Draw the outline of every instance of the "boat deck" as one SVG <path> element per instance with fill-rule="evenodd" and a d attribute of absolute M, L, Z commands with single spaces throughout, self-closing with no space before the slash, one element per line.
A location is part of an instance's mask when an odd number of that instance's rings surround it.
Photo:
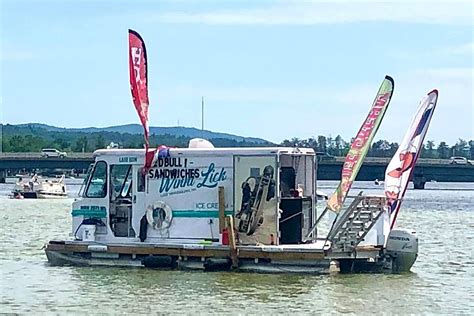
<path fill-rule="evenodd" d="M 232 258 L 232 260 L 246 260 L 251 259 L 257 262 L 258 260 L 283 261 L 292 261 L 311 262 L 323 260 L 340 259 L 349 259 L 353 258 L 364 259 L 371 258 L 376 259 L 380 252 L 380 248 L 374 247 L 358 247 L 356 252 L 346 253 L 341 252 L 335 253 L 324 247 L 324 240 L 318 240 L 317 242 L 309 244 L 269 246 L 265 245 L 240 245 L 233 249 L 229 245 L 213 244 L 197 244 L 155 243 L 127 242 L 129 243 L 109 243 L 106 245 L 102 243 L 78 241 L 50 241 L 46 246 L 46 252 L 60 253 L 65 255 L 90 254 L 94 257 L 112 257 L 115 255 L 117 260 L 120 256 L 124 256 L 134 259 L 145 256 L 172 256 L 184 261 L 194 258 L 203 261 L 208 258 Z"/>

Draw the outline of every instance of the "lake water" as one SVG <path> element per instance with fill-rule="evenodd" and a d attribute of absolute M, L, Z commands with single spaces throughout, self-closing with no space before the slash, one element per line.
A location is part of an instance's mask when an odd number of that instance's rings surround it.
<path fill-rule="evenodd" d="M 187 272 L 124 268 L 50 267 L 41 247 L 49 240 L 68 238 L 71 227 L 70 206 L 72 199 L 56 200 L 12 200 L 7 198 L 15 179 L 9 179 L 10 183 L 0 185 L 0 214 L 2 222 L 0 233 L 0 312 L 15 313 L 127 314 L 132 313 L 252 313 L 354 313 L 358 314 L 398 313 L 474 314 L 474 184 L 450 183 L 427 183 L 427 190 L 409 190 L 399 215 L 398 227 L 413 228 L 417 231 L 420 242 L 419 257 L 410 273 L 398 275 L 373 274 L 322 276 Z M 382 193 L 382 187 L 368 182 L 355 182 L 352 192 Z M 319 189 L 330 194 L 337 182 L 328 181 L 319 183 Z M 67 184 L 72 197 L 78 192 L 80 181 L 76 180 Z"/>

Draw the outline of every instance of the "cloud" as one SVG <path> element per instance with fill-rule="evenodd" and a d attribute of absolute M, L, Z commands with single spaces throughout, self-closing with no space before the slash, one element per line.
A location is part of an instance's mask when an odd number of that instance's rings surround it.
<path fill-rule="evenodd" d="M 381 21 L 390 22 L 433 24 L 472 25 L 472 17 L 473 4 L 467 1 L 452 2 L 444 1 L 427 2 L 417 1 L 381 2 L 377 1 L 361 2 L 345 2 L 339 1 L 329 2 L 291 2 L 285 1 L 272 6 L 249 9 L 226 10 L 201 12 L 178 11 L 149 16 L 147 20 L 171 23 L 193 23 L 215 25 L 306 25 Z"/>

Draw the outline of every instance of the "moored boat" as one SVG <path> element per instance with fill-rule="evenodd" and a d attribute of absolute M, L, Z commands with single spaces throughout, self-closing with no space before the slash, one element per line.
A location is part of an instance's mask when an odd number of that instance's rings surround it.
<path fill-rule="evenodd" d="M 66 186 L 64 182 L 64 176 L 57 180 L 50 180 L 46 179 L 44 180 L 40 178 L 35 174 L 30 180 L 25 181 L 20 177 L 12 191 L 11 197 L 17 199 L 40 199 L 63 198 L 67 197 L 67 193 Z"/>
<path fill-rule="evenodd" d="M 144 128 L 145 150 L 133 149 L 105 149 L 94 152 L 95 161 L 86 179 L 80 197 L 72 203 L 72 240 L 51 240 L 44 249 L 49 262 L 54 265 L 121 266 L 137 266 L 155 268 L 202 269 L 207 271 L 222 270 L 280 273 L 383 272 L 408 272 L 417 258 L 418 240 L 416 234 L 408 230 L 390 229 L 387 196 L 348 195 L 350 188 L 355 179 L 390 101 L 394 87 L 392 78 L 386 76 L 345 160 L 339 185 L 319 218 L 316 207 L 317 201 L 316 156 L 313 149 L 276 147 L 250 148 L 215 148 L 208 142 L 191 140 L 189 148 L 169 148 L 162 146 L 155 150 L 149 150 L 147 67 L 146 52 L 142 38 L 135 31 L 129 31 L 129 44 L 130 82 L 134 104 Z M 318 223 L 326 212 L 331 216 L 332 224 L 327 234 L 319 235 Z"/>
<path fill-rule="evenodd" d="M 385 211 L 385 197 L 356 196 L 328 238 L 306 237 L 316 221 L 316 179 L 314 150 L 305 148 L 166 148 L 156 153 L 151 168 L 143 174 L 144 150 L 120 149 L 99 150 L 94 153 L 95 163 L 86 181 L 82 196 L 74 201 L 71 213 L 73 240 L 48 242 L 45 251 L 51 264 L 143 266 L 190 269 L 309 273 L 391 271 L 394 258 L 389 256 L 385 247 L 386 226 L 379 224 Z"/>

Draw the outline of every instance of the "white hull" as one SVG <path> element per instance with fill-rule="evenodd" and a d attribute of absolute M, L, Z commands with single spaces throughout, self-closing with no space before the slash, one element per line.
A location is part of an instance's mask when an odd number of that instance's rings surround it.
<path fill-rule="evenodd" d="M 67 193 L 66 186 L 64 183 L 64 177 L 57 181 L 54 180 L 52 181 L 47 180 L 41 181 L 35 176 L 29 181 L 21 181 L 16 184 L 14 189 L 12 192 L 12 197 L 15 198 L 38 199 L 54 199 L 67 198 Z"/>
<path fill-rule="evenodd" d="M 67 194 L 65 193 L 57 194 L 59 193 L 54 193 L 38 192 L 37 194 L 37 198 L 42 199 L 60 199 L 67 198 Z"/>

